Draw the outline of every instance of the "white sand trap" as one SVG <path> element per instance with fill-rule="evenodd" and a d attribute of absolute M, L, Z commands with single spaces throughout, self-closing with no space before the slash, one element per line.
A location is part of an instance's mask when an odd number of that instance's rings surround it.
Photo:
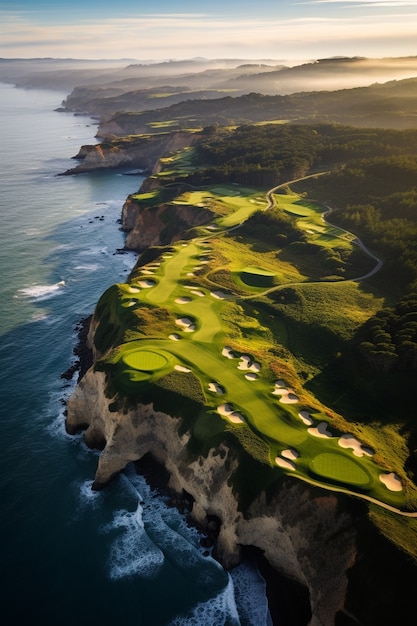
<path fill-rule="evenodd" d="M 294 449 L 286 449 L 281 452 L 281 456 L 285 458 L 293 461 L 297 459 L 300 456 L 298 451 Z"/>
<path fill-rule="evenodd" d="M 213 382 L 208 384 L 208 390 L 212 392 L 220 395 L 224 394 L 224 390 L 223 389 L 218 383 Z"/>
<path fill-rule="evenodd" d="M 328 423 L 323 421 L 318 424 L 317 427 L 311 427 L 307 429 L 309 434 L 310 434 L 316 437 L 323 438 L 332 438 L 332 434 L 331 432 L 327 430 Z"/>
<path fill-rule="evenodd" d="M 238 364 L 237 368 L 240 370 L 249 370 L 249 364 L 251 361 L 251 357 L 247 355 L 241 355 L 239 364 Z"/>
<path fill-rule="evenodd" d="M 297 469 L 296 468 L 295 464 L 290 460 L 285 459 L 280 457 L 276 457 L 275 462 L 278 466 L 284 469 L 293 470 Z"/>
<path fill-rule="evenodd" d="M 211 230 L 213 231 L 218 229 L 218 226 L 214 225 L 210 225 L 206 226 L 206 229 Z"/>
<path fill-rule="evenodd" d="M 230 299 L 230 296 L 227 294 L 221 291 L 213 291 L 215 292 L 210 292 L 210 295 L 213 297 L 217 299 L 224 300 Z"/>
<path fill-rule="evenodd" d="M 250 372 L 245 374 L 245 378 L 250 381 L 253 381 L 258 379 L 258 375 L 255 373 L 250 373 Z"/>
<path fill-rule="evenodd" d="M 234 411 L 231 405 L 225 403 L 217 407 L 217 412 L 221 415 L 226 417 L 231 421 L 235 423 L 240 423 L 244 422 L 244 419 L 242 415 Z"/>
<path fill-rule="evenodd" d="M 279 402 L 285 404 L 294 404 L 299 402 L 299 397 L 286 387 L 277 387 L 279 388 L 275 388 L 272 394 L 282 396 L 279 398 Z"/>
<path fill-rule="evenodd" d="M 247 355 L 243 355 L 240 357 L 240 361 L 237 367 L 238 369 L 243 370 L 249 370 L 253 372 L 258 372 L 261 370 L 261 366 L 259 363 L 255 362 L 251 363 L 251 359 L 252 358 Z"/>
<path fill-rule="evenodd" d="M 176 341 L 180 340 L 180 336 L 178 334 L 174 333 L 170 335 L 169 334 L 169 339 L 175 341 Z"/>
<path fill-rule="evenodd" d="M 127 306 L 131 307 L 132 306 L 138 303 L 138 301 L 136 300 L 130 300 L 127 304 Z"/>
<path fill-rule="evenodd" d="M 142 269 L 142 274 L 146 275 L 150 275 L 154 274 L 154 270 L 152 269 Z"/>
<path fill-rule="evenodd" d="M 380 481 L 391 491 L 397 492 L 402 491 L 403 487 L 400 479 L 398 475 L 393 472 L 386 474 L 380 474 L 379 477 Z"/>
<path fill-rule="evenodd" d="M 314 423 L 314 421 L 310 414 L 307 410 L 302 410 L 302 411 L 298 413 L 298 416 L 304 424 L 308 426 L 312 426 Z"/>
<path fill-rule="evenodd" d="M 154 281 L 150 280 L 141 280 L 140 282 L 139 280 L 139 285 L 143 288 L 149 288 L 154 287 L 156 283 Z"/>
<path fill-rule="evenodd" d="M 351 448 L 355 456 L 359 457 L 363 457 L 364 455 L 368 456 L 372 456 L 375 452 L 369 448 L 364 447 L 358 439 L 350 434 L 345 434 L 340 437 L 338 441 L 338 445 L 343 448 Z"/>
<path fill-rule="evenodd" d="M 291 392 L 288 392 L 288 394 L 283 395 L 278 401 L 284 404 L 294 404 L 299 402 L 300 401 L 299 397 L 295 394 Z"/>
<path fill-rule="evenodd" d="M 189 326 L 184 328 L 184 332 L 194 332 L 196 330 L 196 326 L 193 324 L 192 324 Z"/>
<path fill-rule="evenodd" d="M 175 299 L 175 303 L 181 304 L 185 304 L 190 302 L 193 300 L 189 297 L 185 296 L 183 297 L 179 297 Z"/>
<path fill-rule="evenodd" d="M 227 416 L 230 421 L 234 423 L 244 423 L 245 421 L 242 415 L 236 412 L 234 412 Z"/>
<path fill-rule="evenodd" d="M 188 368 L 181 365 L 176 365 L 175 364 L 174 369 L 181 372 L 188 373 L 192 371 Z"/>
<path fill-rule="evenodd" d="M 204 297 L 205 295 L 202 291 L 198 290 L 192 290 L 191 292 L 192 294 L 197 296 L 200 297 Z"/>
<path fill-rule="evenodd" d="M 141 290 L 137 287 L 129 287 L 128 291 L 130 292 L 128 293 L 139 293 L 140 291 Z"/>
<path fill-rule="evenodd" d="M 191 319 L 187 318 L 179 318 L 174 322 L 179 326 L 180 326 L 184 328 L 188 328 L 192 326 L 193 325 L 193 321 Z"/>
<path fill-rule="evenodd" d="M 187 277 L 191 277 L 195 276 L 194 272 L 189 272 L 186 274 Z"/>
<path fill-rule="evenodd" d="M 225 346 L 222 351 L 222 356 L 223 356 L 229 359 L 233 359 L 236 358 L 230 346 Z"/>

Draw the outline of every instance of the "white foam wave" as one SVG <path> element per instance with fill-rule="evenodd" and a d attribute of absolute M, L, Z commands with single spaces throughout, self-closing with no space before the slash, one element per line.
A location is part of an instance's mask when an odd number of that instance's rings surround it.
<path fill-rule="evenodd" d="M 107 532 L 119 531 L 110 548 L 109 569 L 110 578 L 115 580 L 128 577 L 137 576 L 146 579 L 154 579 L 159 573 L 164 563 L 165 558 L 163 553 L 152 541 L 144 530 L 141 513 L 142 509 L 140 505 L 134 513 L 123 510 L 116 512 L 113 522 L 102 529 Z"/>
<path fill-rule="evenodd" d="M 59 293 L 65 285 L 65 281 L 60 281 L 51 285 L 34 285 L 30 287 L 22 288 L 18 290 L 18 295 L 23 296 L 29 299 L 39 301 L 44 300 L 50 298 L 59 294 Z"/>
<path fill-rule="evenodd" d="M 233 581 L 229 575 L 229 581 L 225 590 L 209 600 L 198 604 L 191 611 L 186 614 L 179 615 L 170 622 L 168 626 L 200 626 L 203 624 L 210 624 L 210 626 L 223 626 L 226 624 L 229 626 L 241 626 L 242 623 L 240 619 L 234 597 Z M 247 622 L 254 625 L 257 622 Z M 261 622 L 258 626 L 263 626 Z"/>
<path fill-rule="evenodd" d="M 266 585 L 264 579 L 255 567 L 247 563 L 242 563 L 231 571 L 230 575 L 234 583 L 234 596 L 240 618 L 244 624 L 255 624 L 258 626 L 270 626 L 272 621 L 268 606 L 266 594 Z"/>
<path fill-rule="evenodd" d="M 94 272 L 98 270 L 99 266 L 98 264 L 85 264 L 83 265 L 77 265 L 74 269 L 78 271 L 83 271 Z"/>

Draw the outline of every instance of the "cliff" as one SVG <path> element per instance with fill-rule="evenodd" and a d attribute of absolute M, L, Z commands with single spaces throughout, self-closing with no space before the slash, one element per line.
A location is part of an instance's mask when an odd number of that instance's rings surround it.
<path fill-rule="evenodd" d="M 335 614 L 343 608 L 347 585 L 346 572 L 355 559 L 355 532 L 352 527 L 353 519 L 351 515 L 340 511 L 340 503 L 336 497 L 297 481 L 284 481 L 280 490 L 269 500 L 262 491 L 246 510 L 241 510 L 231 485 L 237 462 L 233 449 L 224 444 L 210 450 L 207 457 L 189 458 L 185 449 L 189 434 L 179 434 L 180 419 L 154 410 L 153 405 L 137 405 L 123 411 L 111 410 L 111 400 L 106 395 L 105 374 L 90 369 L 76 389 L 68 404 L 67 431 L 73 433 L 86 427 L 85 438 L 87 445 L 102 448 L 95 479 L 95 488 L 101 488 L 130 462 L 140 459 L 148 454 L 164 465 L 170 474 L 169 487 L 179 494 L 186 492 L 193 502 L 192 517 L 204 527 L 213 516 L 219 520 L 220 526 L 216 549 L 219 560 L 228 568 L 238 564 L 242 546 L 255 546 L 264 552 L 266 558 L 273 567 L 287 577 L 298 582 L 308 589 L 312 616 L 310 624 L 314 626 L 334 624 Z"/>
<path fill-rule="evenodd" d="M 109 139 L 100 144 L 94 145 L 83 145 L 74 159 L 81 162 L 77 166 L 66 171 L 66 175 L 124 167 L 138 168 L 145 171 L 151 171 L 156 163 L 162 156 L 195 144 L 199 140 L 200 134 L 186 131 L 180 132 L 163 133 L 152 135 L 129 136 L 122 139 Z"/>
<path fill-rule="evenodd" d="M 153 246 L 165 245 L 177 240 L 182 232 L 190 228 L 204 224 L 212 218 L 211 212 L 205 209 L 188 205 L 178 205 L 162 204 L 156 207 L 146 208 L 140 205 L 132 198 L 128 198 L 122 209 L 122 229 L 128 233 L 125 243 L 125 248 L 133 250 L 143 250 L 148 247 Z"/>

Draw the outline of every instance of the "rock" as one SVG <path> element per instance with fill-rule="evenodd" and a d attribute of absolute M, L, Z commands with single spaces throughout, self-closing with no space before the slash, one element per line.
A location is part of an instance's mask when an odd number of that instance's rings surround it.
<path fill-rule="evenodd" d="M 241 511 L 232 487 L 232 478 L 237 466 L 237 457 L 234 451 L 224 444 L 191 462 L 185 450 L 189 434 L 179 434 L 180 419 L 155 411 L 152 404 L 135 406 L 116 412 L 108 408 L 113 399 L 107 398 L 105 374 L 91 368 L 80 382 L 68 402 L 67 431 L 74 432 L 87 424 L 85 436 L 88 443 L 105 444 L 100 456 L 94 483 L 94 489 L 100 489 L 131 462 L 149 455 L 164 465 L 169 474 L 168 487 L 180 496 L 186 491 L 192 508 L 191 516 L 213 535 L 217 535 L 214 554 L 227 569 L 235 566 L 241 559 L 242 546 L 255 546 L 261 550 L 270 564 L 280 573 L 308 588 L 312 615 L 311 626 L 334 624 L 335 614 L 343 607 L 347 584 L 346 572 L 355 559 L 355 533 L 350 515 L 339 510 L 339 497 L 297 481 L 284 480 L 271 501 L 262 491 L 245 511 Z"/>

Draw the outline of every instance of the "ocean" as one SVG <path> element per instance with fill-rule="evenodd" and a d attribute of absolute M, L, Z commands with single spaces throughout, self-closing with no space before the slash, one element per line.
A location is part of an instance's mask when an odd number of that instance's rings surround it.
<path fill-rule="evenodd" d="M 228 573 L 201 547 L 201 533 L 187 524 L 186 519 L 130 467 L 100 493 L 91 491 L 98 455 L 86 447 L 81 436 L 67 436 L 64 426 L 65 403 L 75 383 L 60 377 L 73 363 L 79 322 L 92 313 L 99 296 L 111 283 L 124 281 L 135 261 L 134 253 L 118 253 L 125 241 L 118 222 L 125 197 L 138 189 L 143 178 L 118 172 L 58 176 L 75 164 L 71 159 L 83 144 L 95 143 L 96 124 L 89 117 L 55 112 L 67 94 L 55 91 L 25 90 L 0 83 L 1 148 L 0 153 L 0 378 L 1 400 L 0 425 L 0 470 L 1 612 L 3 624 L 55 626 L 113 625 L 134 626 L 266 626 L 271 623 L 265 593 L 265 582 L 251 563 L 245 563 Z"/>

